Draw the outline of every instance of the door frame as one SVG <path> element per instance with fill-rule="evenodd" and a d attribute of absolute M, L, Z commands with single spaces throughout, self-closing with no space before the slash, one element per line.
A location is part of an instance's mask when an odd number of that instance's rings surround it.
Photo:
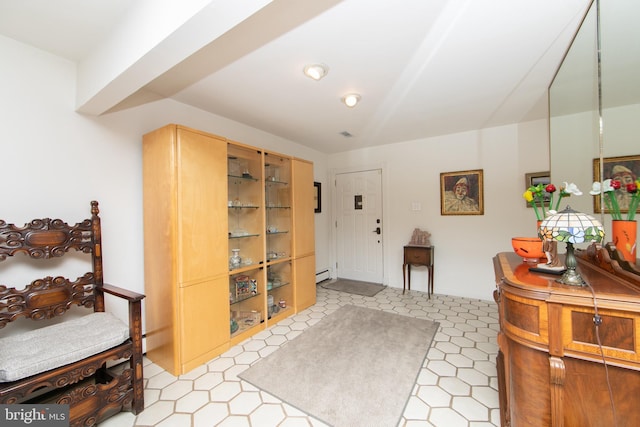
<path fill-rule="evenodd" d="M 329 169 L 330 183 L 329 187 L 331 204 L 330 243 L 330 251 L 329 258 L 331 279 L 337 278 L 337 272 L 336 268 L 337 258 L 337 238 L 336 225 L 337 219 L 336 204 L 336 180 L 338 174 L 364 172 L 374 170 L 381 170 L 382 224 L 382 240 L 383 244 L 382 253 L 382 271 L 383 285 L 388 286 L 389 279 L 388 274 L 389 270 L 388 266 L 387 243 L 389 236 L 386 221 L 388 217 L 388 199 L 386 196 L 388 187 L 386 163 L 382 162 L 368 165 L 339 168 L 333 168 Z"/>

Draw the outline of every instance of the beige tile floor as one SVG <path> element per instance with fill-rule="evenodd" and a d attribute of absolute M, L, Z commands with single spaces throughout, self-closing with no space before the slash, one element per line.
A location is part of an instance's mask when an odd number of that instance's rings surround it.
<path fill-rule="evenodd" d="M 428 300 L 426 292 L 410 291 L 403 295 L 400 289 L 386 288 L 374 297 L 366 297 L 328 290 L 318 286 L 317 303 L 308 309 L 280 322 L 232 348 L 220 356 L 184 375 L 175 377 L 145 358 L 145 409 L 138 417 L 124 411 L 101 423 L 100 427 L 137 427 L 147 426 L 170 427 L 209 427 L 213 426 L 254 427 L 268 427 L 327 426 L 320 421 L 239 379 L 238 375 L 261 358 L 277 350 L 281 345 L 303 333 L 308 328 L 343 305 L 352 304 L 440 322 L 440 326 L 414 387 L 398 426 L 415 427 L 479 427 L 500 425 L 496 370 L 498 316 L 494 301 L 469 299 L 435 294 Z"/>

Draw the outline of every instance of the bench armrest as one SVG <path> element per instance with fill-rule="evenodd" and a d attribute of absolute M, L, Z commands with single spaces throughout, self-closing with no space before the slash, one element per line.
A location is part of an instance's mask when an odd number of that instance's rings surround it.
<path fill-rule="evenodd" d="M 104 283 L 101 288 L 104 292 L 127 300 L 130 302 L 135 302 L 140 301 L 145 298 L 145 295 L 132 291 L 113 285 Z"/>

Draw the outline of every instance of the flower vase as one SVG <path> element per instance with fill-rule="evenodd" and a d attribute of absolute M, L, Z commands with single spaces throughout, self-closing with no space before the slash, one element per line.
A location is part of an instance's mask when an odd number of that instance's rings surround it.
<path fill-rule="evenodd" d="M 617 250 L 619 250 L 625 260 L 635 264 L 636 260 L 636 248 L 637 224 L 635 220 L 612 220 L 612 240 Z"/>

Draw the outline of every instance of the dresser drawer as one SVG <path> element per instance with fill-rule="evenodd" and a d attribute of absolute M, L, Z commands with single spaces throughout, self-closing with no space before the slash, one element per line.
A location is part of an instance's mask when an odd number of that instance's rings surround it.
<path fill-rule="evenodd" d="M 404 247 L 404 264 L 410 264 L 431 265 L 431 247 Z"/>

